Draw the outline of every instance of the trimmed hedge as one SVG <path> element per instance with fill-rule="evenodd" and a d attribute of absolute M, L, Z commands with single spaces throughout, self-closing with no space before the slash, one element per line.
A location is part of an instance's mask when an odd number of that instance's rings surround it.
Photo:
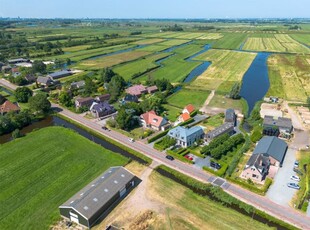
<path fill-rule="evenodd" d="M 181 151 L 178 153 L 177 151 L 177 153 L 171 150 L 167 150 L 167 154 L 168 154 L 179 160 L 187 163 L 194 164 L 194 162 L 184 157 L 184 155 L 188 154 L 190 152 L 185 151 Z"/>
<path fill-rule="evenodd" d="M 194 122 L 194 118 L 190 118 L 190 119 L 186 121 L 179 124 L 178 126 L 184 126 L 189 124 L 193 122 Z"/>
<path fill-rule="evenodd" d="M 170 129 L 169 129 L 165 131 L 161 133 L 160 133 L 157 135 L 149 139 L 148 138 L 148 143 L 151 143 L 159 139 L 164 136 L 168 133 Z"/>
<path fill-rule="evenodd" d="M 190 115 L 190 117 L 193 117 L 197 115 L 198 114 L 198 110 L 193 111 Z"/>
<path fill-rule="evenodd" d="M 204 170 L 209 172 L 220 177 L 224 176 L 227 170 L 228 166 L 227 164 L 223 162 L 219 162 L 221 165 L 222 166 L 221 169 L 220 169 L 216 171 L 211 169 L 211 168 L 204 166 L 203 167 Z"/>
<path fill-rule="evenodd" d="M 145 162 L 145 165 L 149 165 L 152 163 L 152 159 L 146 156 L 141 153 L 134 150 L 108 137 L 103 135 L 98 132 L 91 129 L 85 126 L 58 113 L 54 114 L 54 115 L 59 117 L 64 120 L 75 125 L 80 128 L 85 130 L 91 134 L 108 142 L 124 150 L 140 159 Z"/>
<path fill-rule="evenodd" d="M 287 223 L 249 205 L 241 201 L 227 193 L 217 186 L 213 186 L 210 184 L 203 183 L 184 174 L 163 165 L 161 165 L 154 169 L 162 175 L 167 177 L 187 187 L 196 193 L 204 196 L 206 195 L 212 200 L 219 203 L 219 205 L 223 205 L 231 208 L 235 210 L 253 218 L 254 216 L 253 214 L 257 215 L 261 218 L 265 219 L 265 221 L 274 224 L 279 225 L 286 229 L 292 229 L 296 230 L 299 229 Z"/>
<path fill-rule="evenodd" d="M 261 189 L 258 188 L 254 185 L 252 185 L 240 179 L 226 178 L 229 181 L 234 183 L 235 184 L 239 185 L 244 188 L 253 192 L 260 195 L 265 195 L 268 189 L 271 185 L 273 181 L 269 178 L 266 178 L 265 184 L 263 188 Z"/>

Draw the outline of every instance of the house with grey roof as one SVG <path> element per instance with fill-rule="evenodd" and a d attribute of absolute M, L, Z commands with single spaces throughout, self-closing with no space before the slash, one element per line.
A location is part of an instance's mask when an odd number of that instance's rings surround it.
<path fill-rule="evenodd" d="M 234 134 L 234 123 L 228 122 L 229 123 L 225 123 L 222 125 L 207 133 L 206 136 L 207 141 L 210 141 L 214 139 L 215 138 L 227 133 L 230 135 Z"/>
<path fill-rule="evenodd" d="M 36 81 L 38 85 L 44 86 L 47 87 L 54 84 L 53 78 L 52 80 L 50 77 L 45 77 L 39 76 Z"/>
<path fill-rule="evenodd" d="M 92 115 L 94 118 L 98 118 L 106 116 L 112 114 L 116 111 L 115 108 L 106 101 L 102 102 L 93 102 L 90 108 L 90 111 Z"/>
<path fill-rule="evenodd" d="M 53 79 L 53 80 L 56 79 L 62 78 L 68 76 L 72 75 L 72 72 L 68 70 L 60 70 L 62 71 L 55 72 L 47 75 L 47 77 L 49 77 Z"/>
<path fill-rule="evenodd" d="M 234 109 L 230 109 L 232 108 L 228 109 L 225 111 L 225 122 L 235 123 L 233 124 L 236 125 L 236 115 Z"/>
<path fill-rule="evenodd" d="M 266 135 L 271 136 L 275 136 L 290 137 L 291 134 L 293 130 L 293 127 L 291 119 L 287 118 L 280 117 L 266 116 L 264 117 L 263 126 L 263 134 Z"/>
<path fill-rule="evenodd" d="M 265 156 L 269 157 L 270 163 L 272 165 L 279 166 L 281 167 L 283 163 L 286 153 L 288 146 L 285 141 L 273 136 L 264 136 L 258 143 L 255 148 L 253 152 L 253 154 L 262 154 Z"/>
<path fill-rule="evenodd" d="M 89 109 L 92 104 L 93 104 L 94 100 L 92 97 L 88 97 L 82 98 L 84 97 L 78 97 L 77 99 L 76 97 L 75 104 L 76 108 L 88 107 L 87 108 Z"/>
<path fill-rule="evenodd" d="M 70 90 L 79 89 L 84 88 L 85 84 L 85 82 L 86 81 L 82 80 L 77 82 L 72 82 L 70 85 Z"/>
<path fill-rule="evenodd" d="M 253 153 L 248 161 L 245 166 L 243 171 L 240 176 L 241 178 L 246 179 L 251 179 L 251 180 L 256 182 L 260 182 L 265 179 L 268 173 L 270 165 L 270 161 L 269 157 L 261 153 L 257 153 L 255 154 Z"/>
<path fill-rule="evenodd" d="M 87 228 L 91 228 L 95 224 L 101 220 L 141 181 L 136 176 L 123 167 L 111 167 L 97 178 L 87 185 L 59 207 L 60 214 L 63 218 L 81 225 Z"/>
<path fill-rule="evenodd" d="M 95 101 L 99 103 L 100 102 L 102 102 L 109 101 L 111 96 L 109 95 L 111 94 L 103 94 L 105 95 L 100 95 L 95 97 Z"/>
<path fill-rule="evenodd" d="M 179 145 L 186 148 L 187 147 L 192 145 L 205 137 L 203 136 L 205 135 L 203 129 L 199 126 L 194 126 L 190 128 L 186 128 L 182 126 L 177 126 L 169 131 L 167 135 L 171 138 L 175 139 L 177 143 L 177 145 Z"/>
<path fill-rule="evenodd" d="M 32 62 L 28 59 L 20 58 L 16 58 L 18 59 L 12 59 L 8 60 L 8 63 L 11 64 L 25 63 L 29 63 Z"/>

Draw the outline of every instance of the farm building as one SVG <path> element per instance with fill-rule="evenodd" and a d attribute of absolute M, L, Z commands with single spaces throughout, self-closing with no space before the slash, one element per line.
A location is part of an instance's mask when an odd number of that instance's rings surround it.
<path fill-rule="evenodd" d="M 291 119 L 287 118 L 280 117 L 266 116 L 264 117 L 263 126 L 263 134 L 270 136 L 278 136 L 289 137 L 291 134 L 293 130 L 293 127 Z"/>
<path fill-rule="evenodd" d="M 206 134 L 206 138 L 208 141 L 212 140 L 217 137 L 227 133 L 230 135 L 234 134 L 234 124 L 232 123 L 224 123 L 224 124 L 211 131 Z"/>
<path fill-rule="evenodd" d="M 236 115 L 234 109 L 227 109 L 225 113 L 225 122 L 229 122 L 234 123 L 235 126 L 236 122 Z"/>
<path fill-rule="evenodd" d="M 57 79 L 72 75 L 72 72 L 68 70 L 60 70 L 62 71 L 55 72 L 48 75 L 46 76 L 51 78 L 53 79 Z"/>
<path fill-rule="evenodd" d="M 60 213 L 62 217 L 71 221 L 79 224 L 84 226 L 88 228 L 92 227 L 95 223 L 102 219 L 116 206 L 118 202 L 128 194 L 140 181 L 138 178 L 126 169 L 122 167 L 111 167 L 101 175 L 77 193 L 67 201 L 59 207 Z"/>

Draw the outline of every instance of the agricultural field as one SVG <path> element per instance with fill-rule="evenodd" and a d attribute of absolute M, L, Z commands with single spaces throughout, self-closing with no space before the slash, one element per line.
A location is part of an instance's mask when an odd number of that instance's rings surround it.
<path fill-rule="evenodd" d="M 167 99 L 168 104 L 172 105 L 172 106 L 180 108 L 182 110 L 186 105 L 191 104 L 197 109 L 201 108 L 206 100 L 210 93 L 210 91 L 196 90 L 184 88 L 179 91 L 171 96 Z"/>
<path fill-rule="evenodd" d="M 217 40 L 223 37 L 223 35 L 219 33 L 207 33 L 209 34 L 205 34 L 201 36 L 196 38 L 196 39 L 207 40 Z"/>
<path fill-rule="evenodd" d="M 63 48 L 63 51 L 66 52 L 75 52 L 83 50 L 85 50 L 91 47 L 91 45 L 78 45 L 80 46 L 67 47 Z"/>
<path fill-rule="evenodd" d="M 212 49 L 196 57 L 195 60 L 206 61 L 210 61 L 212 63 L 205 72 L 192 82 L 191 87 L 194 87 L 207 90 L 218 89 L 223 92 L 228 92 L 231 88 L 234 83 L 242 80 L 244 74 L 247 70 L 256 56 L 256 53 L 243 52 L 224 50 L 218 50 Z"/>
<path fill-rule="evenodd" d="M 159 45 L 171 47 L 174 46 L 182 45 L 182 44 L 190 42 L 190 40 L 178 39 L 179 40 L 175 39 L 171 39 L 173 40 L 170 40 L 159 43 Z"/>
<path fill-rule="evenodd" d="M 113 71 L 121 76 L 126 80 L 132 80 L 132 77 L 136 74 L 141 74 L 145 72 L 155 68 L 159 66 L 154 63 L 158 60 L 168 56 L 172 54 L 168 53 L 162 53 L 160 54 L 155 54 L 132 62 L 114 67 Z"/>
<path fill-rule="evenodd" d="M 167 46 L 164 46 L 160 44 L 162 43 L 158 43 L 158 44 L 149 45 L 138 49 L 136 49 L 140 51 L 155 52 L 160 52 L 169 48 L 171 47 Z"/>
<path fill-rule="evenodd" d="M 80 68 L 90 70 L 96 70 L 108 67 L 110 67 L 126 62 L 132 61 L 139 58 L 149 55 L 152 52 L 140 51 L 130 51 L 132 52 L 127 52 L 113 55 L 95 59 L 91 60 L 87 60 L 83 61 L 78 64 L 78 68 Z"/>
<path fill-rule="evenodd" d="M 162 42 L 166 40 L 164 39 L 159 39 L 153 38 L 155 39 L 145 39 L 133 42 L 130 44 L 141 45 L 146 45 Z"/>
<path fill-rule="evenodd" d="M 308 96 L 310 96 L 310 56 L 296 55 L 284 55 L 273 55 L 269 57 L 268 62 L 270 84 L 270 88 L 267 94 L 269 96 L 273 95 L 281 97 L 293 101 L 298 101 L 305 102 Z"/>
<path fill-rule="evenodd" d="M 148 178 L 144 194 L 141 198 L 145 200 L 144 205 L 139 204 L 139 206 L 146 207 L 148 211 L 133 211 L 128 207 L 134 200 L 124 200 L 116 209 L 112 211 L 108 218 L 94 229 L 101 229 L 111 223 L 116 226 L 120 226 L 125 229 L 143 229 L 139 226 L 148 226 L 148 229 L 175 229 L 182 230 L 191 229 L 195 230 L 200 229 L 220 230 L 235 229 L 245 230 L 249 229 L 249 223 L 251 224 L 251 228 L 265 230 L 271 228 L 222 205 L 213 201 L 207 197 L 198 195 L 189 189 L 158 173 L 153 171 Z"/>
<path fill-rule="evenodd" d="M 308 46 L 309 48 L 310 44 L 310 34 L 291 34 L 290 36 L 297 41 Z"/>
<path fill-rule="evenodd" d="M 0 184 L 1 189 L 0 194 L 1 205 L 0 214 L 0 229 L 47 229 L 56 221 L 60 218 L 58 207 L 87 184 L 111 166 L 123 165 L 129 161 L 126 158 L 109 151 L 77 134 L 71 130 L 60 127 L 49 127 L 31 133 L 24 137 L 5 144 L 0 147 L 0 165 L 1 169 L 0 174 L 1 179 Z"/>
<path fill-rule="evenodd" d="M 176 38 L 181 39 L 196 39 L 201 36 L 205 35 L 205 33 L 182 33 L 182 35 L 176 37 Z"/>
<path fill-rule="evenodd" d="M 249 37 L 246 41 L 245 45 L 243 46 L 243 50 L 259 51 L 276 52 L 300 53 L 309 53 L 310 49 L 303 45 L 299 43 L 288 35 L 286 34 L 276 34 L 272 36 L 274 37 Z"/>
<path fill-rule="evenodd" d="M 242 33 L 225 33 L 223 37 L 217 40 L 212 44 L 212 48 L 225 49 L 239 49 L 245 40 L 247 36 L 246 34 Z"/>
<path fill-rule="evenodd" d="M 190 62 L 183 60 L 195 54 L 201 50 L 202 48 L 201 46 L 193 44 L 190 44 L 176 49 L 172 52 L 176 54 L 167 59 L 162 62 L 163 67 L 157 69 L 137 79 L 142 81 L 146 81 L 149 77 L 153 79 L 160 79 L 164 78 L 168 79 L 172 82 L 175 83 L 182 82 L 191 71 L 196 67 L 202 63 L 200 62 Z"/>

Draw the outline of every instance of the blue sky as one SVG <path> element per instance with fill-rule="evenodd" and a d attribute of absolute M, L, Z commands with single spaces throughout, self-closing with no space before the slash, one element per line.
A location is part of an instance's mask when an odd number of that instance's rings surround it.
<path fill-rule="evenodd" d="M 0 0 L 0 17 L 18 17 L 51 18 L 57 17 L 66 18 L 83 18 L 87 17 L 92 18 L 243 18 L 248 17 L 252 18 L 281 17 L 310 17 L 310 0 L 155 0 L 69 0 Z"/>

